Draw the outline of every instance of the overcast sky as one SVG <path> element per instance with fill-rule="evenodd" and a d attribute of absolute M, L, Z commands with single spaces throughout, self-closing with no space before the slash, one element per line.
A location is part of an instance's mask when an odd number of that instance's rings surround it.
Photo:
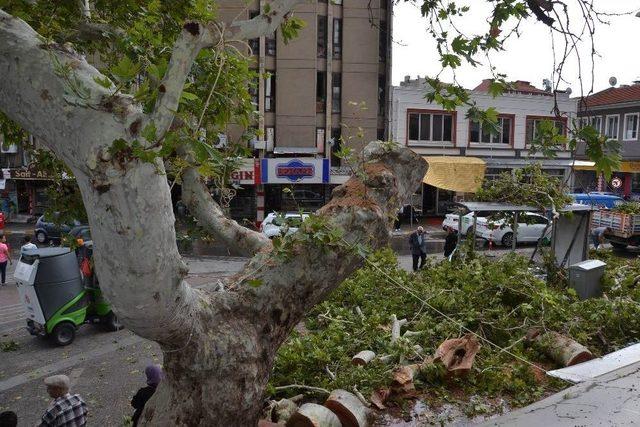
<path fill-rule="evenodd" d="M 600 56 L 595 58 L 594 90 L 598 91 L 609 87 L 609 77 L 615 76 L 619 84 L 628 84 L 635 80 L 640 80 L 640 19 L 633 14 L 629 16 L 609 17 L 610 25 L 598 25 L 596 29 L 596 48 Z M 394 7 L 393 37 L 393 83 L 398 84 L 406 75 L 435 76 L 440 70 L 434 41 L 426 31 L 426 20 L 421 17 L 416 5 L 404 2 Z M 541 88 L 543 79 L 552 77 L 553 65 L 552 43 L 548 28 L 543 24 L 530 19 L 521 28 L 521 38 L 512 37 L 505 46 L 507 50 L 491 57 L 493 64 L 499 71 L 507 74 L 509 80 L 525 80 Z M 463 0 L 455 3 L 470 5 L 472 9 L 468 12 L 469 18 L 459 22 L 455 25 L 468 35 L 487 32 L 488 1 L 482 0 Z M 466 65 L 457 72 L 458 81 L 467 88 L 473 88 L 483 79 L 491 76 L 486 59 L 476 68 Z M 640 0 L 594 0 L 594 4 L 602 10 L 610 12 L 640 11 Z M 574 96 L 580 94 L 577 61 L 573 58 L 562 73 L 569 84 L 561 84 L 560 89 L 571 86 Z M 590 42 L 582 45 L 584 90 L 586 95 L 591 86 Z M 442 74 L 441 80 L 452 81 L 451 75 Z M 580 18 L 572 15 L 572 22 L 578 23 Z M 576 0 L 567 0 L 575 5 Z"/>

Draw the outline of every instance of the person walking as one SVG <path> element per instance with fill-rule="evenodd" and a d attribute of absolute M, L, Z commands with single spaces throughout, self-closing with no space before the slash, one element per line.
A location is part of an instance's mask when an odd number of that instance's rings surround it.
<path fill-rule="evenodd" d="M 70 395 L 70 380 L 68 376 L 64 375 L 54 375 L 44 380 L 49 396 L 54 399 L 46 410 L 41 419 L 40 427 L 81 427 L 85 426 L 88 412 L 86 404 L 78 394 Z"/>
<path fill-rule="evenodd" d="M 27 235 L 26 235 L 23 240 L 23 245 L 21 246 L 20 253 L 24 255 L 25 251 L 37 249 L 37 246 L 33 243 L 31 241 L 31 236 Z"/>
<path fill-rule="evenodd" d="M 411 234 L 409 238 L 409 243 L 412 256 L 413 260 L 413 270 L 414 272 L 423 267 L 426 262 L 426 234 L 422 226 L 419 226 L 416 231 Z"/>
<path fill-rule="evenodd" d="M 600 245 L 604 243 L 605 239 L 604 234 L 611 231 L 610 227 L 602 226 L 604 227 L 598 227 L 593 229 L 591 233 L 592 241 L 596 251 L 597 251 Z"/>
<path fill-rule="evenodd" d="M 445 239 L 444 250 L 444 257 L 447 258 L 453 253 L 457 246 L 458 240 L 457 234 L 455 230 L 451 227 L 447 227 L 447 234 Z"/>
<path fill-rule="evenodd" d="M 154 394 L 158 385 L 162 381 L 163 373 L 161 367 L 157 365 L 154 364 L 146 366 L 145 373 L 147 380 L 147 386 L 140 388 L 134 396 L 131 402 L 131 405 L 134 409 L 134 413 L 132 417 L 133 427 L 137 426 L 141 415 L 147 402 Z"/>
<path fill-rule="evenodd" d="M 12 264 L 12 260 L 11 259 L 8 244 L 7 246 L 6 236 L 2 235 L 0 238 L 0 286 L 5 286 L 6 278 L 6 273 L 7 263 Z"/>

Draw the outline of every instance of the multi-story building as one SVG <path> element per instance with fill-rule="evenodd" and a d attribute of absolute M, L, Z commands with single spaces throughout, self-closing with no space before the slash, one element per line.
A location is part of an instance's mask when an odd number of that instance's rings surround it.
<path fill-rule="evenodd" d="M 331 186 L 343 182 L 348 175 L 334 154 L 343 141 L 357 148 L 369 141 L 384 138 L 388 104 L 387 99 L 391 61 L 390 49 L 391 15 L 392 1 L 349 0 L 335 1 L 322 0 L 299 5 L 294 14 L 307 23 L 297 37 L 286 44 L 279 33 L 249 42 L 257 70 L 262 76 L 252 94 L 260 116 L 253 130 L 259 135 L 252 143 L 255 161 L 248 161 L 244 169 L 237 173 L 245 187 L 232 202 L 232 215 L 249 218 L 252 210 L 258 223 L 263 219 L 265 211 L 294 209 L 299 206 L 305 209 L 316 209 L 329 198 Z M 222 19 L 247 19 L 256 15 L 267 2 L 263 1 L 243 2 L 223 0 L 219 2 Z M 228 132 L 231 137 L 234 131 L 231 127 Z M 291 185 L 292 191 L 282 191 Z"/>
<path fill-rule="evenodd" d="M 557 92 L 555 98 L 561 113 L 560 119 L 553 113 L 554 97 L 552 92 L 536 88 L 527 81 L 517 81 L 512 84 L 513 89 L 495 98 L 488 93 L 489 80 L 485 80 L 469 92 L 472 100 L 482 109 L 493 107 L 499 112 L 499 133 L 493 134 L 479 124 L 466 118 L 467 107 L 460 107 L 454 111 L 444 111 L 440 105 L 426 101 L 425 95 L 429 90 L 424 79 L 411 80 L 407 75 L 401 85 L 392 87 L 391 140 L 409 147 L 426 158 L 431 167 L 416 198 L 411 203 L 428 215 L 442 215 L 451 201 L 464 197 L 477 188 L 483 178 L 491 179 L 502 172 L 525 166 L 535 160 L 540 162 L 544 170 L 550 174 L 565 179 L 571 179 L 572 153 L 567 150 L 558 150 L 554 159 L 546 159 L 539 153 L 533 153 L 529 143 L 534 139 L 539 122 L 546 119 L 556 122 L 561 131 L 566 133 L 576 113 L 576 102 L 565 92 Z"/>
<path fill-rule="evenodd" d="M 593 167 L 587 166 L 576 167 L 575 187 L 576 191 L 611 191 L 627 197 L 640 198 L 640 81 L 636 81 L 631 85 L 624 85 L 617 87 L 611 87 L 587 97 L 579 103 L 579 116 L 582 123 L 589 124 L 602 134 L 621 143 L 622 164 L 607 183 L 602 177 L 596 177 Z M 579 153 L 583 158 L 584 153 Z"/>

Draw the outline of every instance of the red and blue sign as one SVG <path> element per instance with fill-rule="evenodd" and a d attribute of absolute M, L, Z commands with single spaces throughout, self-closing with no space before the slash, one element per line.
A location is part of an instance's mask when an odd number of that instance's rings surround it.
<path fill-rule="evenodd" d="M 328 159 L 305 158 L 268 158 L 261 159 L 259 176 L 261 183 L 266 184 L 316 183 L 328 183 L 330 174 L 330 165 Z"/>

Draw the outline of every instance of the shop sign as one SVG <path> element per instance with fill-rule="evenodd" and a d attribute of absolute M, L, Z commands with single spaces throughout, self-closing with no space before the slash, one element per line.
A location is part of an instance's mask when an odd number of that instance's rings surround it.
<path fill-rule="evenodd" d="M 301 158 L 269 158 L 267 159 L 262 159 L 260 166 L 260 179 L 261 183 L 270 184 L 320 183 L 329 183 L 329 159 Z"/>
<path fill-rule="evenodd" d="M 255 172 L 254 159 L 243 159 L 238 169 L 231 172 L 230 177 L 231 182 L 235 184 L 255 184 Z"/>
<path fill-rule="evenodd" d="M 614 177 L 611 182 L 611 186 L 616 189 L 622 187 L 622 179 L 618 177 Z"/>
<path fill-rule="evenodd" d="M 19 180 L 51 180 L 55 178 L 51 174 L 44 170 L 40 170 L 36 168 L 28 169 L 9 169 L 10 179 Z"/>

